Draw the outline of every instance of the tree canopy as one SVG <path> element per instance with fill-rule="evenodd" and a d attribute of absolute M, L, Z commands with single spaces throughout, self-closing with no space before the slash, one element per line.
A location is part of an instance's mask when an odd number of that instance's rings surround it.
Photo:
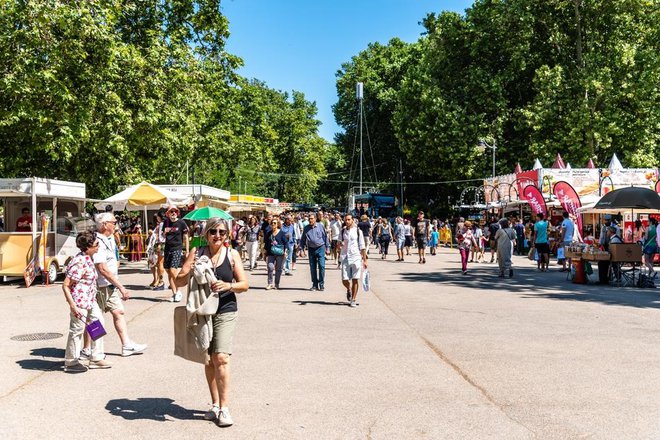
<path fill-rule="evenodd" d="M 354 130 L 354 122 L 346 117 L 348 108 L 355 105 L 353 95 L 341 92 L 348 89 L 346 82 L 364 81 L 367 118 L 376 136 L 387 136 L 386 155 L 401 158 L 418 173 L 412 179 L 427 175 L 438 181 L 475 178 L 490 175 L 490 155 L 476 151 L 476 142 L 482 138 L 497 145 L 497 174 L 512 172 L 516 162 L 530 166 L 536 157 L 548 164 L 559 152 L 576 166 L 582 166 L 592 157 L 597 164 L 606 164 L 614 152 L 629 166 L 657 166 L 660 136 L 660 91 L 658 87 L 660 72 L 660 9 L 655 2 L 647 0 L 552 0 L 541 2 L 530 0 L 478 0 L 463 14 L 445 12 L 428 14 L 422 22 L 426 31 L 417 42 L 407 45 L 395 39 L 386 46 L 371 45 L 344 65 L 338 76 L 339 103 L 335 107 L 335 117 L 348 135 Z M 351 140 L 338 135 L 337 141 L 346 148 Z M 431 197 L 430 193 L 415 191 L 416 196 Z"/>
<path fill-rule="evenodd" d="M 220 0 L 111 0 L 95 2 L 0 0 L 0 159 L 1 177 L 38 176 L 86 182 L 90 197 L 107 197 L 121 186 L 144 179 L 157 183 L 179 183 L 188 168 L 194 173 L 198 182 L 238 191 L 238 178 L 245 182 L 248 191 L 292 201 L 310 201 L 324 171 L 323 165 L 330 148 L 317 133 L 316 106 L 296 91 L 291 94 L 268 88 L 263 82 L 243 78 L 235 72 L 243 60 L 225 52 L 225 42 L 229 34 L 229 23 L 220 10 Z M 296 179 L 275 180 L 268 173 L 296 173 Z"/>

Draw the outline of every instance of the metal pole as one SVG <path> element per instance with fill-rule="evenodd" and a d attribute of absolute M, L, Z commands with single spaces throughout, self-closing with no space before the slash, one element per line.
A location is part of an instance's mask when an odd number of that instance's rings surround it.
<path fill-rule="evenodd" d="M 360 100 L 359 110 L 360 114 L 359 121 L 360 126 L 359 130 L 360 134 L 360 165 L 359 163 L 360 171 L 360 178 L 359 192 L 360 196 L 362 193 L 363 171 L 363 143 L 362 122 L 362 118 L 363 102 L 361 98 Z"/>
<path fill-rule="evenodd" d="M 496 170 L 495 157 L 496 143 L 494 142 L 492 147 L 492 173 L 493 183 L 494 185 L 494 181 Z"/>
<path fill-rule="evenodd" d="M 359 123 L 360 145 L 360 158 L 359 162 L 360 172 L 360 176 L 359 193 L 361 196 L 362 192 L 363 170 L 363 144 L 362 124 L 363 112 L 363 82 L 358 82 L 356 86 L 356 97 L 359 101 Z"/>
<path fill-rule="evenodd" d="M 403 209 L 404 197 L 403 190 L 404 192 L 403 185 L 403 176 L 402 163 L 402 159 L 400 159 L 400 192 L 401 196 L 400 201 L 401 217 L 403 217 Z"/>

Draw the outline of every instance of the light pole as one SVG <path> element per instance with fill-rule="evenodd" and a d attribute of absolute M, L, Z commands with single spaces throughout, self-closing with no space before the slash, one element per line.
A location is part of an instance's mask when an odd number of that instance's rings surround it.
<path fill-rule="evenodd" d="M 495 157 L 495 152 L 497 148 L 496 146 L 496 142 L 494 141 L 492 146 L 488 144 L 485 140 L 481 139 L 480 139 L 477 144 L 477 148 L 482 152 L 484 152 L 486 148 L 488 148 L 492 150 L 492 174 L 493 182 L 496 174 Z"/>

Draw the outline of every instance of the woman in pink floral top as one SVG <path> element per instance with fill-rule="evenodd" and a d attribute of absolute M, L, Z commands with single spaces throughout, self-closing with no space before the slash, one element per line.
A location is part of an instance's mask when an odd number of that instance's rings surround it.
<path fill-rule="evenodd" d="M 88 366 L 80 362 L 80 357 L 86 321 L 100 320 L 103 324 L 102 313 L 96 301 L 97 285 L 97 272 L 91 257 L 97 252 L 99 244 L 98 240 L 93 232 L 81 232 L 76 239 L 76 243 L 81 252 L 74 257 L 66 268 L 66 277 L 63 284 L 63 289 L 66 300 L 70 308 L 70 324 L 65 356 L 65 372 L 85 372 L 89 368 L 109 368 L 110 364 L 103 359 L 103 337 L 91 342 L 92 355 Z"/>
<path fill-rule="evenodd" d="M 456 237 L 458 248 L 461 258 L 461 266 L 463 275 L 467 275 L 467 266 L 469 254 L 472 247 L 474 243 L 474 236 L 472 230 L 472 224 L 470 221 L 466 221 Z"/>

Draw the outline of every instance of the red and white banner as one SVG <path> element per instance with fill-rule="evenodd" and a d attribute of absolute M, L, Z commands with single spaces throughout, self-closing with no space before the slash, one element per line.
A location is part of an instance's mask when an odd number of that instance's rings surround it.
<path fill-rule="evenodd" d="M 543 196 L 539 189 L 535 186 L 531 185 L 527 185 L 523 190 L 520 197 L 528 202 L 533 212 L 536 214 L 542 213 L 542 214 L 546 215 L 547 211 L 547 207 Z"/>
<path fill-rule="evenodd" d="M 561 204 L 562 208 L 571 215 L 575 216 L 579 234 L 582 235 L 582 215 L 577 213 L 577 209 L 581 207 L 581 201 L 576 191 L 569 183 L 562 181 L 555 183 L 553 189 L 553 193 Z"/>

